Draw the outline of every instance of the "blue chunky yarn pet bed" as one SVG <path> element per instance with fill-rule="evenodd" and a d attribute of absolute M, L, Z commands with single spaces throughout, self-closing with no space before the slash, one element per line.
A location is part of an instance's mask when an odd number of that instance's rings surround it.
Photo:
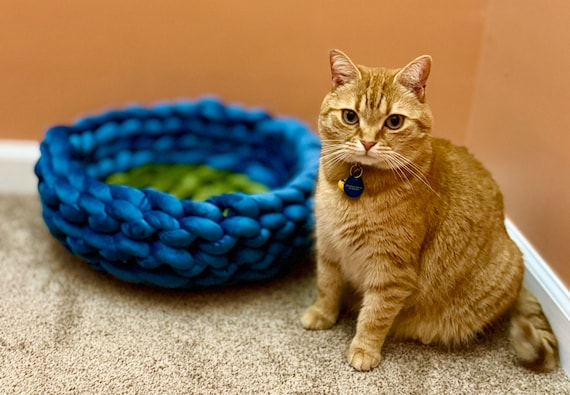
<path fill-rule="evenodd" d="M 226 105 L 215 99 L 208 98 L 190 102 L 186 101 L 149 107 L 134 107 L 82 118 L 70 126 L 57 126 L 49 129 L 41 146 L 41 155 L 35 167 L 44 220 L 51 233 L 70 251 L 85 260 L 94 268 L 130 282 L 144 283 L 173 288 L 195 288 L 267 279 L 275 276 L 309 251 L 312 243 L 312 195 L 316 178 L 320 145 L 318 138 L 301 123 L 293 119 L 274 118 L 263 111 Z M 247 176 L 251 182 L 266 185 L 269 192 L 252 194 L 239 192 L 211 196 L 204 201 L 178 198 L 171 194 L 151 188 L 140 188 L 105 182 L 109 176 L 151 164 L 166 165 L 192 164 Z"/>

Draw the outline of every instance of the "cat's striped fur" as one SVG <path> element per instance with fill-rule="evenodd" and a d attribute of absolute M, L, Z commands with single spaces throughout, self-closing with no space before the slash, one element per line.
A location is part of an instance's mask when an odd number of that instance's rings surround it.
<path fill-rule="evenodd" d="M 556 340 L 536 299 L 521 287 L 524 269 L 521 252 L 505 231 L 502 195 L 489 172 L 465 149 L 431 136 L 432 114 L 425 100 L 425 88 L 431 65 L 430 56 L 419 57 L 400 70 L 355 66 L 341 51 L 332 50 L 330 55 L 333 85 L 323 102 L 319 119 L 319 132 L 322 142 L 319 176 L 315 199 L 318 290 L 317 301 L 303 314 L 302 323 L 306 329 L 328 329 L 336 322 L 346 290 L 355 291 L 361 298 L 356 334 L 347 352 L 348 362 L 358 370 L 369 370 L 380 362 L 381 348 L 387 336 L 449 346 L 464 345 L 503 316 L 510 314 L 512 325 L 511 336 L 514 347 L 523 365 L 538 371 L 550 370 L 557 366 Z M 349 176 L 351 167 L 358 162 L 362 166 L 365 189 L 361 197 L 349 198 L 338 187 L 338 181 Z"/>

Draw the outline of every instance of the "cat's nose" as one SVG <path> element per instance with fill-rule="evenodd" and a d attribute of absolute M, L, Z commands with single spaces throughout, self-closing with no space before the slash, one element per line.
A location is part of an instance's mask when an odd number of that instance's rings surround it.
<path fill-rule="evenodd" d="M 362 145 L 365 149 L 367 151 L 369 151 L 373 146 L 377 144 L 377 142 L 371 141 L 366 141 L 360 140 L 360 141 Z"/>

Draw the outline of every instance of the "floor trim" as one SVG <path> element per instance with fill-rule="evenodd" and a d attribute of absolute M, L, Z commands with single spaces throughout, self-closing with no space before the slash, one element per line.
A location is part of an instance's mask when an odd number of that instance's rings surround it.
<path fill-rule="evenodd" d="M 570 293 L 543 259 L 511 221 L 507 219 L 506 224 L 509 234 L 521 249 L 524 255 L 526 269 L 525 280 L 525 286 L 535 294 L 541 303 L 546 314 L 559 341 L 561 364 L 566 373 L 570 378 Z M 9 193 L 32 194 L 37 193 L 37 180 L 33 171 L 33 167 L 39 156 L 39 146 L 37 142 L 31 141 L 0 140 L 0 193 Z"/>
<path fill-rule="evenodd" d="M 39 156 L 39 144 L 35 141 L 11 140 L 0 140 L 0 193 L 9 193 L 32 194 L 37 192 L 37 179 L 34 173 L 33 168 Z"/>

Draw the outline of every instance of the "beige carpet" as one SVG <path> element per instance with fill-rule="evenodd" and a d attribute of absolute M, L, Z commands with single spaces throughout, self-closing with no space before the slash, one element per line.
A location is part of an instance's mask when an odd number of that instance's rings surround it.
<path fill-rule="evenodd" d="M 0 393 L 7 394 L 374 394 L 570 394 L 570 381 L 561 370 L 547 375 L 534 374 L 518 367 L 501 327 L 467 350 L 452 352 L 415 344 L 390 342 L 385 346 L 381 366 L 368 373 L 355 372 L 344 360 L 344 352 L 353 334 L 354 322 L 346 316 L 331 331 L 307 332 L 300 327 L 298 317 L 311 302 L 315 294 L 313 268 L 308 264 L 282 278 L 267 283 L 228 289 L 193 292 L 182 292 L 152 289 L 124 283 L 93 271 L 85 264 L 72 256 L 49 235 L 42 221 L 38 199 L 33 196 L 0 196 Z"/>

